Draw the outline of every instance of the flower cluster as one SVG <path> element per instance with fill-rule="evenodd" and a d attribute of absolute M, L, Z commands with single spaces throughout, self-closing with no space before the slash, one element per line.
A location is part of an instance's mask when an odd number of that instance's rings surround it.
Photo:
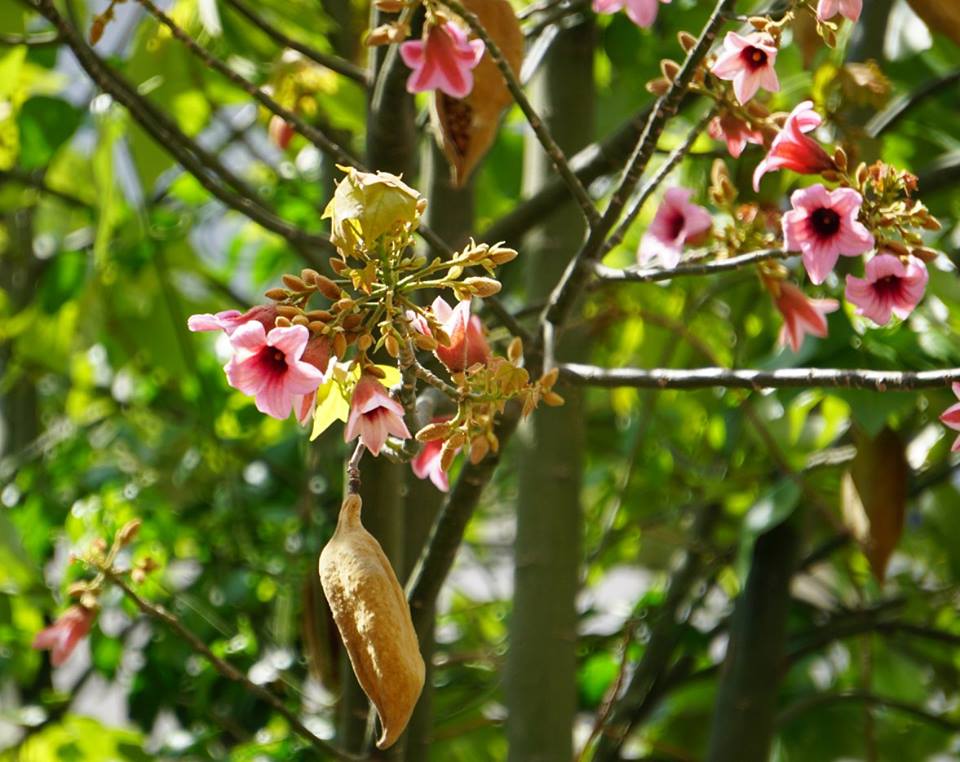
<path fill-rule="evenodd" d="M 258 305 L 243 313 L 235 310 L 192 316 L 187 323 L 191 331 L 221 331 L 227 335 L 233 354 L 224 368 L 228 385 L 253 398 L 258 411 L 282 420 L 294 413 L 301 423 L 313 422 L 311 438 L 316 438 L 336 420 L 344 421 L 344 441 L 356 440 L 375 456 L 385 453 L 408 461 L 416 452 L 403 442 L 411 439 L 418 382 L 437 388 L 457 411 L 444 421 L 444 436 L 436 436 L 436 423 L 427 423 L 428 447 L 413 461 L 416 474 L 446 488 L 446 473 L 455 454 L 466 446 L 474 462 L 498 447 L 493 430 L 495 418 L 509 400 L 518 398 L 528 413 L 541 400 L 552 405 L 563 401 L 552 389 L 556 375 L 532 382 L 523 367 L 520 342 L 511 343 L 507 358 L 498 357 L 490 346 L 480 319 L 471 313 L 472 299 L 494 296 L 501 284 L 492 277 L 498 267 L 518 256 L 515 249 L 471 243 L 451 258 L 428 261 L 413 250 L 413 236 L 425 207 L 425 199 L 394 175 L 348 170 L 323 214 L 331 220 L 331 239 L 339 254 L 331 259 L 329 276 L 312 269 L 283 276 L 283 286 L 267 291 L 268 304 Z M 417 302 L 417 291 L 451 291 L 455 304 L 438 295 L 427 308 Z M 392 365 L 377 364 L 374 354 L 391 358 Z"/>

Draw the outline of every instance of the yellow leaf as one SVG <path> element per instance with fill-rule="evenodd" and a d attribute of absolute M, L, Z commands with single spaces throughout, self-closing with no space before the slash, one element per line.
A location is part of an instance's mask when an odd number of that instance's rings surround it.
<path fill-rule="evenodd" d="M 398 368 L 394 366 L 380 365 L 375 366 L 384 373 L 384 377 L 381 380 L 384 385 L 389 388 L 399 385 L 402 381 L 402 376 Z"/>
<path fill-rule="evenodd" d="M 310 440 L 314 440 L 318 437 L 336 420 L 346 422 L 349 414 L 349 401 L 344 397 L 341 386 L 333 379 L 319 387 L 317 391 L 317 403 L 314 415 L 314 420 Z"/>

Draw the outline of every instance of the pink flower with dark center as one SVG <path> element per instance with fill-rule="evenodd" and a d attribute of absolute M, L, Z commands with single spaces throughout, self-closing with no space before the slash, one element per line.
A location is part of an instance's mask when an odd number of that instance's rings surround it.
<path fill-rule="evenodd" d="M 824 339 L 829 331 L 825 315 L 838 309 L 839 303 L 832 299 L 810 299 L 796 286 L 788 282 L 779 282 L 779 295 L 774 297 L 775 304 L 785 320 L 778 340 L 781 346 L 789 345 L 793 352 L 798 352 L 807 333 Z"/>
<path fill-rule="evenodd" d="M 302 406 L 301 396 L 315 392 L 324 376 L 318 368 L 302 359 L 310 336 L 305 326 L 275 327 L 267 333 L 260 322 L 252 321 L 237 328 L 230 337 L 236 354 L 225 367 L 229 384 L 244 393 L 254 397 L 257 410 L 280 420 L 288 417 L 296 402 Z M 297 410 L 298 415 L 302 414 L 302 408 Z"/>
<path fill-rule="evenodd" d="M 708 126 L 708 133 L 714 140 L 725 140 L 730 154 L 734 159 L 740 157 L 747 143 L 763 145 L 763 134 L 757 130 L 752 129 L 748 123 L 733 114 L 726 113 L 713 117 Z"/>
<path fill-rule="evenodd" d="M 470 93 L 473 87 L 472 69 L 478 65 L 484 54 L 484 43 L 480 40 L 468 40 L 467 33 L 452 21 L 441 25 L 429 25 L 425 40 L 406 41 L 400 45 L 400 55 L 405 64 L 413 70 L 407 82 L 407 92 L 414 93 L 438 89 L 453 98 L 461 99 Z"/>
<path fill-rule="evenodd" d="M 213 314 L 205 313 L 191 315 L 188 319 L 188 329 L 193 332 L 222 330 L 229 336 L 242 325 L 252 320 L 260 322 L 267 331 L 274 327 L 277 311 L 275 305 L 256 305 L 244 313 L 234 310 L 223 311 Z"/>
<path fill-rule="evenodd" d="M 838 13 L 855 22 L 859 19 L 862 11 L 863 0 L 819 0 L 817 11 L 818 18 L 825 21 L 837 15 Z"/>
<path fill-rule="evenodd" d="M 778 50 L 772 37 L 765 33 L 753 33 L 744 37 L 734 32 L 728 32 L 724 40 L 724 49 L 712 67 L 711 72 L 720 79 L 732 81 L 735 95 L 741 104 L 745 104 L 754 97 L 760 87 L 772 92 L 779 92 L 780 86 L 774 66 Z"/>
<path fill-rule="evenodd" d="M 354 389 L 350 407 L 350 411 L 345 431 L 345 441 L 349 442 L 358 437 L 360 442 L 376 457 L 386 443 L 389 434 L 401 439 L 406 439 L 411 436 L 403 418 L 404 411 L 402 405 L 391 398 L 388 391 L 374 375 L 363 374 Z"/>
<path fill-rule="evenodd" d="M 658 14 L 660 1 L 669 5 L 670 0 L 593 0 L 593 10 L 600 14 L 612 14 L 626 8 L 627 16 L 637 25 L 644 28 L 650 27 L 655 21 Z"/>
<path fill-rule="evenodd" d="M 755 191 L 759 191 L 760 180 L 766 173 L 782 169 L 789 169 L 800 174 L 817 174 L 834 167 L 833 160 L 816 141 L 804 134 L 813 130 L 821 124 L 822 119 L 812 108 L 812 101 L 804 101 L 796 106 L 788 116 L 779 134 L 775 137 L 767 156 L 758 164 L 753 177 L 753 186 Z"/>
<path fill-rule="evenodd" d="M 857 312 L 869 318 L 879 325 L 888 323 L 892 315 L 905 320 L 922 299 L 929 277 L 925 264 L 916 257 L 908 256 L 906 263 L 899 257 L 889 253 L 879 253 L 866 264 L 866 277 L 862 279 L 847 274 L 845 298 L 858 307 Z"/>
<path fill-rule="evenodd" d="M 442 492 L 449 492 L 449 477 L 442 467 L 442 451 L 444 443 L 442 439 L 425 442 L 420 451 L 411 462 L 411 466 L 414 473 L 419 479 L 429 478 L 434 485 Z M 432 420 L 433 423 L 441 423 L 451 419 L 448 417 L 437 417 Z"/>
<path fill-rule="evenodd" d="M 795 191 L 791 197 L 793 209 L 783 215 L 782 223 L 785 247 L 789 251 L 802 251 L 804 265 L 813 283 L 821 284 L 833 269 L 840 255 L 857 256 L 872 248 L 874 244 L 874 236 L 857 220 L 863 197 L 856 191 L 849 188 L 839 188 L 831 192 L 819 183 L 808 188 Z"/>
<path fill-rule="evenodd" d="M 640 264 L 646 264 L 658 257 L 665 268 L 672 269 L 677 266 L 684 246 L 701 238 L 712 227 L 712 218 L 706 209 L 689 201 L 692 191 L 684 188 L 671 188 L 664 193 L 664 198 L 640 244 L 638 252 L 638 260 Z"/>
<path fill-rule="evenodd" d="M 960 431 L 960 401 L 947 409 L 941 414 L 940 419 L 943 424 L 954 430 Z M 960 451 L 960 436 L 958 436 L 950 449 L 954 452 Z M 955 395 L 960 399 L 960 383 L 953 383 L 952 388 Z"/>
<path fill-rule="evenodd" d="M 478 363 L 486 364 L 490 356 L 490 349 L 484 334 L 481 320 L 470 313 L 471 303 L 469 299 L 460 302 L 452 309 L 442 297 L 437 297 L 431 306 L 434 317 L 441 323 L 444 331 L 450 338 L 449 346 L 438 346 L 435 351 L 437 358 L 452 372 L 460 372 Z"/>
<path fill-rule="evenodd" d="M 51 649 L 51 661 L 54 667 L 61 666 L 72 653 L 79 642 L 88 635 L 95 617 L 95 612 L 91 609 L 76 605 L 69 608 L 51 625 L 41 631 L 36 635 L 32 645 L 34 649 Z"/>

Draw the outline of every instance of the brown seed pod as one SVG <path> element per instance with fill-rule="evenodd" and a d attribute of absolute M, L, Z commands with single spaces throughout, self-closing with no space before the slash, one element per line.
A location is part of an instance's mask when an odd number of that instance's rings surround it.
<path fill-rule="evenodd" d="M 455 99 L 437 90 L 433 101 L 432 118 L 438 137 L 438 142 L 450 162 L 454 185 L 461 186 L 465 184 L 471 173 L 495 140 L 502 112 L 513 101 L 501 73 L 488 51 L 474 70 L 474 88 L 464 99 Z M 464 0 L 464 6 L 476 15 L 483 26 L 504 55 L 514 73 L 519 76 L 523 55 L 524 37 L 509 0 Z"/>
<path fill-rule="evenodd" d="M 351 494 L 343 501 L 336 530 L 319 557 L 319 574 L 324 592 L 359 683 L 376 708 L 383 730 L 376 746 L 382 750 L 392 745 L 404 731 L 424 685 L 425 669 L 406 598 L 390 563 L 376 539 L 363 526 L 360 519 L 362 503 L 358 495 Z"/>

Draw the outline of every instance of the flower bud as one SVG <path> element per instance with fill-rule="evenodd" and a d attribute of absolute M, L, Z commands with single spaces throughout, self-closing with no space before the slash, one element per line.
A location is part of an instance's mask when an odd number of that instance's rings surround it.
<path fill-rule="evenodd" d="M 295 275 L 289 274 L 284 274 L 281 279 L 287 287 L 292 291 L 299 292 L 306 292 L 312 290 L 305 282 Z"/>
<path fill-rule="evenodd" d="M 469 288 L 472 293 L 477 296 L 482 298 L 494 295 L 500 291 L 502 287 L 501 283 L 493 278 L 481 277 L 468 277 L 462 281 L 463 285 Z"/>
<path fill-rule="evenodd" d="M 265 292 L 265 297 L 274 301 L 281 301 L 287 299 L 289 296 L 289 292 L 285 289 L 277 287 L 278 288 L 273 288 Z"/>
<path fill-rule="evenodd" d="M 341 295 L 341 289 L 332 280 L 318 274 L 314 282 L 317 289 L 322 295 L 334 301 L 340 299 Z"/>

